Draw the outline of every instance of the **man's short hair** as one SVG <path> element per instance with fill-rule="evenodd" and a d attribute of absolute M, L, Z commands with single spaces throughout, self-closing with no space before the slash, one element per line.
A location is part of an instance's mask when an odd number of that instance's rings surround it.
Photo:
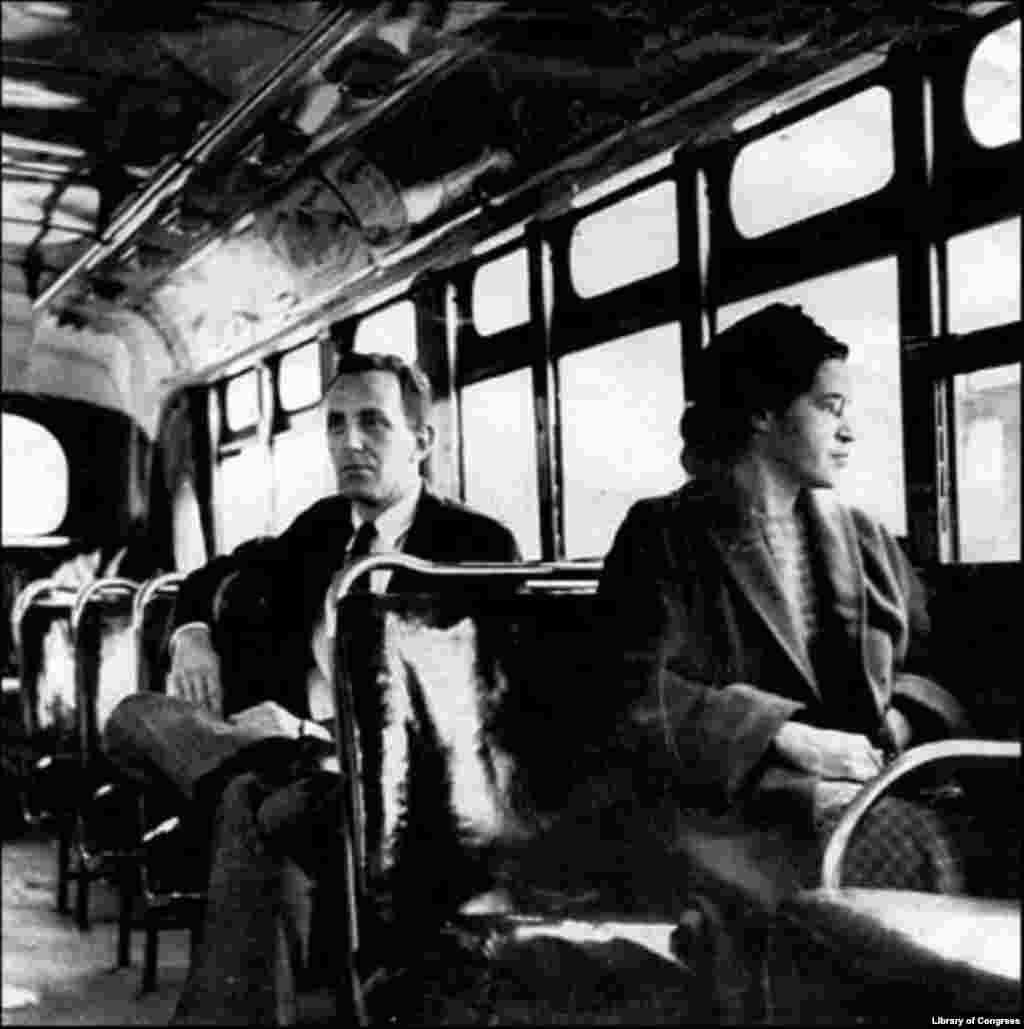
<path fill-rule="evenodd" d="M 417 432 L 428 423 L 433 403 L 431 386 L 426 375 L 417 365 L 409 363 L 394 354 L 346 352 L 340 356 L 333 375 L 324 391 L 325 398 L 335 386 L 341 376 L 379 371 L 390 373 L 398 379 L 403 409 L 410 427 Z"/>

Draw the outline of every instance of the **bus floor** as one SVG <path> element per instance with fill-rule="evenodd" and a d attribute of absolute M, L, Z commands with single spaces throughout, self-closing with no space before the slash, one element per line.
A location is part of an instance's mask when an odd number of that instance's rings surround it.
<path fill-rule="evenodd" d="M 29 832 L 2 842 L 2 936 L 3 1024 L 13 1026 L 72 1025 L 167 1025 L 187 970 L 189 942 L 186 930 L 161 933 L 158 989 L 142 996 L 139 992 L 143 939 L 141 932 L 133 933 L 131 968 L 115 968 L 116 895 L 106 883 L 96 884 L 91 911 L 93 926 L 87 933 L 77 930 L 69 916 L 59 914 L 54 906 L 56 866 L 54 839 L 39 832 Z"/>
<path fill-rule="evenodd" d="M 2 841 L 2 965 L 4 1026 L 98 1025 L 167 1025 L 188 971 L 189 937 L 187 930 L 162 931 L 157 990 L 140 995 L 143 933 L 133 932 L 130 968 L 115 967 L 116 895 L 108 883 L 95 883 L 91 907 L 92 929 L 83 933 L 55 909 L 55 840 L 35 830 Z M 588 948 L 575 947 L 564 940 L 541 936 L 524 942 L 487 969 L 458 968 L 449 953 L 432 954 L 413 975 L 399 975 L 383 993 L 391 995 L 376 1019 L 387 1024 L 641 1025 L 694 1023 L 693 979 L 622 938 Z M 295 1025 L 310 1027 L 334 1025 L 331 992 L 319 988 L 296 996 Z M 410 989 L 419 998 L 409 1009 Z"/>

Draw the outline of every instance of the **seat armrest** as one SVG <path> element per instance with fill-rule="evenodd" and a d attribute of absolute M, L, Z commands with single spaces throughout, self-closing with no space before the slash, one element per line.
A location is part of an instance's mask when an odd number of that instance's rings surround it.
<path fill-rule="evenodd" d="M 831 834 L 823 856 L 821 870 L 821 887 L 828 889 L 839 889 L 842 867 L 847 847 L 862 818 L 877 800 L 895 784 L 911 772 L 930 765 L 945 764 L 967 764 L 1020 760 L 1021 742 L 966 739 L 953 739 L 924 744 L 905 752 L 865 787 L 845 811 Z"/>

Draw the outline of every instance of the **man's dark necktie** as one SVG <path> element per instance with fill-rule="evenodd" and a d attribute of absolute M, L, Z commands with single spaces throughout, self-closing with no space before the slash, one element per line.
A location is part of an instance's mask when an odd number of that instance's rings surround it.
<path fill-rule="evenodd" d="M 364 521 L 356 532 L 348 553 L 347 562 L 349 566 L 358 560 L 370 554 L 378 534 L 375 524 L 371 521 Z M 370 589 L 370 574 L 364 574 L 357 579 L 351 588 L 350 593 L 368 593 Z"/>

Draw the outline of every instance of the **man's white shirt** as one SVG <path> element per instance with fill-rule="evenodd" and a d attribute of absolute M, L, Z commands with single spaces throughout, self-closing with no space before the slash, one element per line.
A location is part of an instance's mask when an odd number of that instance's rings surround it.
<path fill-rule="evenodd" d="M 335 603 L 336 576 L 325 595 L 323 614 L 313 629 L 312 646 L 315 664 L 307 676 L 307 694 L 311 719 L 321 721 L 331 718 L 334 714 L 333 691 L 333 660 L 336 612 Z M 397 552 L 402 550 L 412 524 L 422 491 L 422 483 L 417 489 L 388 508 L 373 521 L 377 531 L 370 548 L 370 554 Z M 381 593 L 386 591 L 392 573 L 388 568 L 370 572 L 370 592 Z M 344 572 L 348 563 L 348 556 L 357 532 L 365 520 L 359 517 L 353 507 L 352 514 L 353 532 L 346 549 L 346 561 L 342 568 Z"/>

